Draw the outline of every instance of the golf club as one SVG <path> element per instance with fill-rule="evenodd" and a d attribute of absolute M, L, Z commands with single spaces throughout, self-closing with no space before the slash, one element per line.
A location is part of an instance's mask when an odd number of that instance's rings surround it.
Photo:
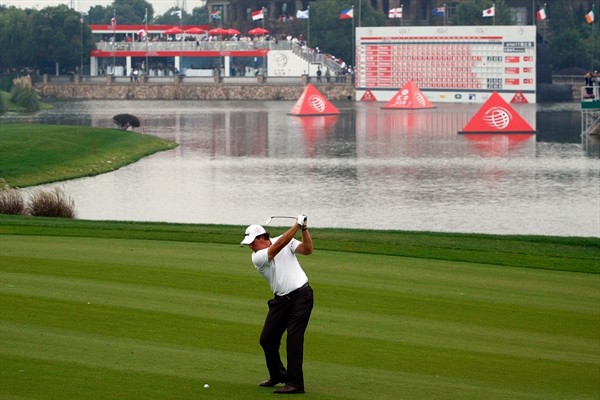
<path fill-rule="evenodd" d="M 298 217 L 288 216 L 272 216 L 268 218 L 266 222 L 266 225 L 270 224 L 270 222 L 274 219 L 295 219 Z"/>

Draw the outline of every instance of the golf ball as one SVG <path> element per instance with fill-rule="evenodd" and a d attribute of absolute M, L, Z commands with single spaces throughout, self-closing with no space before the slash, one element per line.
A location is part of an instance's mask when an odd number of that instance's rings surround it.
<path fill-rule="evenodd" d="M 207 389 L 209 388 L 209 385 L 208 384 L 204 384 L 204 388 Z"/>

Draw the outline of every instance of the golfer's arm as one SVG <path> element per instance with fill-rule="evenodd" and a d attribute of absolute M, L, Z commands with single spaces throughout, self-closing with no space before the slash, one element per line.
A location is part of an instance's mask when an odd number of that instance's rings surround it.
<path fill-rule="evenodd" d="M 268 248 L 268 258 L 270 262 L 294 237 L 296 233 L 300 227 L 298 224 L 295 224 L 287 231 L 273 244 Z"/>
<path fill-rule="evenodd" d="M 302 231 L 302 243 L 298 245 L 295 251 L 295 252 L 299 254 L 308 255 L 312 254 L 313 250 L 313 245 L 312 238 L 308 230 L 309 229 L 306 229 Z"/>

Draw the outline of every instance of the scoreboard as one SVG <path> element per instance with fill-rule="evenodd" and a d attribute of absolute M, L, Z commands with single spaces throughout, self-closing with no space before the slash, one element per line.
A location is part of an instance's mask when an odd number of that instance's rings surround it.
<path fill-rule="evenodd" d="M 356 42 L 355 65 L 356 99 L 360 100 L 369 89 L 378 101 L 389 101 L 407 81 L 412 80 L 427 96 L 433 102 L 468 102 L 483 103 L 495 90 L 509 103 L 516 95 L 530 103 L 536 103 L 536 26 L 461 26 L 427 27 L 366 27 L 356 28 Z"/>

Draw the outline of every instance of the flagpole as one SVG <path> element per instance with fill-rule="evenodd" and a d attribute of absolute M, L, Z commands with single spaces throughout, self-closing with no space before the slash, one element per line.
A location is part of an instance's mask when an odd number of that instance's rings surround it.
<path fill-rule="evenodd" d="M 147 77 L 148 75 L 149 68 L 148 61 L 148 18 L 147 7 L 145 10 L 145 33 L 144 37 L 146 44 L 146 55 L 145 53 L 146 58 L 145 73 Z"/>
<path fill-rule="evenodd" d="M 308 63 L 307 68 L 307 75 L 310 80 L 310 40 L 309 42 L 310 36 L 310 8 L 311 7 L 307 6 L 308 15 L 307 28 L 307 38 L 306 42 L 307 52 L 307 59 Z"/>
<path fill-rule="evenodd" d="M 356 52 L 355 45 L 355 30 L 354 25 L 355 27 L 354 21 L 354 17 L 352 19 L 352 61 L 354 65 L 354 68 L 356 68 L 355 61 L 356 63 L 355 56 L 355 50 Z M 354 5 L 353 7 L 352 5 L 352 10 L 354 11 Z M 353 13 L 354 16 L 354 12 L 353 11 Z"/>
<path fill-rule="evenodd" d="M 182 9 L 180 9 L 179 12 L 181 36 L 180 39 L 180 48 L 179 67 L 179 75 L 183 74 L 182 73 L 182 68 L 183 64 L 182 59 L 183 46 L 184 36 L 182 26 Z"/>
<path fill-rule="evenodd" d="M 83 28 L 84 16 L 83 12 L 80 11 L 80 61 L 80 68 L 79 75 L 82 76 L 83 74 Z"/>
<path fill-rule="evenodd" d="M 545 19 L 544 21 L 544 27 L 543 25 L 544 30 L 544 34 L 542 40 L 543 38 L 543 43 L 545 43 L 546 27 L 547 25 Z M 546 10 L 546 5 L 548 4 L 544 3 L 544 14 Z"/>
<path fill-rule="evenodd" d="M 113 9 L 113 20 L 111 21 L 113 26 L 113 74 L 113 78 L 116 74 L 116 56 L 115 52 L 116 40 L 116 9 Z"/>
<path fill-rule="evenodd" d="M 400 19 L 400 26 L 403 26 L 403 5 L 401 2 L 400 7 L 402 13 Z"/>

